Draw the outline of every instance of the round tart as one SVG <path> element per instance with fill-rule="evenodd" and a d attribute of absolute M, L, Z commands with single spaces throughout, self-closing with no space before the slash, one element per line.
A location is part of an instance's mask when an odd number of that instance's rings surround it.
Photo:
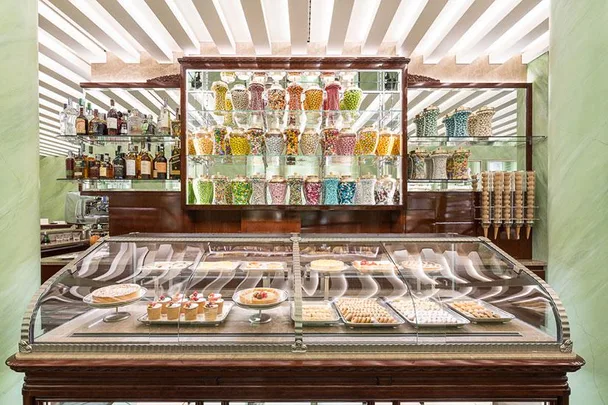
<path fill-rule="evenodd" d="M 92 301 L 96 303 L 117 303 L 138 298 L 140 293 L 141 287 L 135 284 L 118 284 L 99 288 L 92 293 Z"/>
<path fill-rule="evenodd" d="M 442 270 L 442 266 L 439 263 L 421 261 L 417 260 L 410 260 L 400 263 L 404 268 L 410 270 L 416 270 L 421 269 L 425 272 L 434 272 Z"/>
<path fill-rule="evenodd" d="M 266 305 L 273 304 L 279 302 L 281 295 L 280 290 L 272 288 L 253 288 L 244 290 L 239 293 L 239 299 L 241 303 L 251 305 Z"/>
<path fill-rule="evenodd" d="M 310 263 L 310 269 L 317 271 L 340 271 L 344 269 L 345 263 L 339 260 L 327 259 L 318 259 L 320 260 L 315 260 Z"/>

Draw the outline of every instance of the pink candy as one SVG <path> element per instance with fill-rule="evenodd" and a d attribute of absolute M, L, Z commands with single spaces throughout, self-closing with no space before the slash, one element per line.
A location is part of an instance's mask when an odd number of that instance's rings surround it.
<path fill-rule="evenodd" d="M 306 181 L 304 185 L 304 191 L 306 202 L 306 204 L 311 205 L 317 205 L 320 203 L 322 183 L 320 182 L 312 182 Z"/>

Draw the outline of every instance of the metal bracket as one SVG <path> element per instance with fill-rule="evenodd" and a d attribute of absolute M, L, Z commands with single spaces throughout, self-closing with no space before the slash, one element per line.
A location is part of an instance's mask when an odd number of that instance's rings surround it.
<path fill-rule="evenodd" d="M 305 353 L 307 350 L 307 346 L 304 344 L 302 339 L 301 338 L 297 338 L 292 346 L 292 352 L 297 353 Z"/>
<path fill-rule="evenodd" d="M 24 340 L 21 340 L 18 345 L 19 349 L 19 353 L 30 353 L 32 352 L 32 348 L 28 341 Z"/>
<path fill-rule="evenodd" d="M 563 353 L 572 353 L 573 349 L 573 344 L 572 340 L 568 339 L 565 339 L 560 346 L 560 351 Z"/>

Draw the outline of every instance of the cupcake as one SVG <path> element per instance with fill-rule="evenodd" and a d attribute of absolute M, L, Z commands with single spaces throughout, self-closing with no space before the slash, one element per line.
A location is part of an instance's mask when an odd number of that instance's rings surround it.
<path fill-rule="evenodd" d="M 171 303 L 167 305 L 167 319 L 170 320 L 178 320 L 180 315 L 181 303 L 179 302 L 171 302 Z"/>
<path fill-rule="evenodd" d="M 222 295 L 219 293 L 210 293 L 207 299 L 209 302 L 213 302 L 217 301 L 217 300 L 222 298 Z"/>
<path fill-rule="evenodd" d="M 152 302 L 147 305 L 147 312 L 148 320 L 161 320 L 162 310 L 163 305 L 157 302 Z"/>
<path fill-rule="evenodd" d="M 197 320 L 198 309 L 199 305 L 193 302 L 188 302 L 182 307 L 185 311 L 185 320 L 188 321 L 193 321 Z"/>
<path fill-rule="evenodd" d="M 210 302 L 207 302 L 205 306 L 204 311 L 205 320 L 208 321 L 214 321 L 217 319 L 218 311 L 218 305 L 214 303 Z"/>
<path fill-rule="evenodd" d="M 225 301 L 221 298 L 218 299 L 213 302 L 218 306 L 218 314 L 220 314 L 220 316 L 223 312 L 224 302 Z"/>
<path fill-rule="evenodd" d="M 192 302 L 198 304 L 198 312 L 199 314 L 203 314 L 204 310 L 204 306 L 206 302 L 206 299 L 196 291 L 189 296 L 190 302 Z"/>
<path fill-rule="evenodd" d="M 168 314 L 167 313 L 167 307 L 171 301 L 171 299 L 169 296 L 161 295 L 158 300 L 157 302 L 161 304 L 162 308 L 161 309 L 161 313 L 164 315 Z"/>

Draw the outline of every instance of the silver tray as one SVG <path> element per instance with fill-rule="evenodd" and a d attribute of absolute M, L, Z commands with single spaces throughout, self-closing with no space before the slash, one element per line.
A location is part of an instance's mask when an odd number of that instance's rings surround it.
<path fill-rule="evenodd" d="M 450 308 L 457 312 L 472 322 L 477 323 L 504 323 L 509 322 L 515 318 L 515 316 L 492 305 L 482 300 L 476 299 L 466 298 L 468 299 L 460 299 L 453 301 L 448 304 Z M 494 312 L 500 316 L 500 318 L 476 318 L 471 316 L 471 315 L 452 306 L 452 302 L 458 302 L 460 301 L 474 301 L 485 308 Z"/>
<path fill-rule="evenodd" d="M 258 262 L 263 265 L 257 268 L 251 268 L 247 266 L 253 261 L 243 261 L 240 266 L 240 270 L 246 272 L 284 272 L 288 271 L 286 262 L 272 262 L 274 263 L 278 263 L 282 266 L 279 268 L 267 268 L 265 264 L 269 262 Z"/>
<path fill-rule="evenodd" d="M 387 299 L 386 303 L 402 318 L 414 327 L 418 328 L 422 327 L 427 328 L 436 328 L 457 327 L 461 327 L 465 325 L 470 324 L 470 321 L 464 317 L 459 313 L 451 309 L 446 306 L 441 306 L 441 310 L 454 317 L 459 323 L 426 323 L 420 322 L 416 319 L 410 319 L 404 314 L 395 306 L 393 306 L 391 301 Z M 439 305 L 435 300 L 429 300 L 436 303 Z"/>
<path fill-rule="evenodd" d="M 334 325 L 341 322 L 341 318 L 337 310 L 330 301 L 303 301 L 302 305 L 316 306 L 320 306 L 328 308 L 334 315 L 334 319 L 321 321 L 302 320 L 302 325 L 307 326 L 327 326 Z M 296 321 L 295 316 L 295 304 L 293 301 L 291 304 L 291 317 L 294 322 Z"/>
<path fill-rule="evenodd" d="M 345 325 L 352 328 L 395 328 L 399 326 L 404 324 L 404 321 L 393 308 L 386 304 L 383 299 L 377 298 L 375 301 L 381 306 L 387 310 L 389 314 L 393 317 L 396 323 L 355 323 L 347 321 L 342 314 L 339 309 L 335 301 L 332 302 L 340 318 Z M 353 298 L 351 297 L 343 297 L 346 298 Z"/>
<path fill-rule="evenodd" d="M 146 325 L 173 325 L 196 326 L 216 326 L 224 322 L 235 303 L 228 301 L 224 301 L 222 314 L 219 313 L 215 321 L 208 321 L 204 320 L 204 315 L 200 314 L 197 316 L 197 320 L 194 321 L 184 320 L 184 314 L 180 314 L 180 320 L 167 320 L 166 315 L 162 315 L 160 320 L 149 320 L 147 313 L 139 317 L 137 320 Z"/>

